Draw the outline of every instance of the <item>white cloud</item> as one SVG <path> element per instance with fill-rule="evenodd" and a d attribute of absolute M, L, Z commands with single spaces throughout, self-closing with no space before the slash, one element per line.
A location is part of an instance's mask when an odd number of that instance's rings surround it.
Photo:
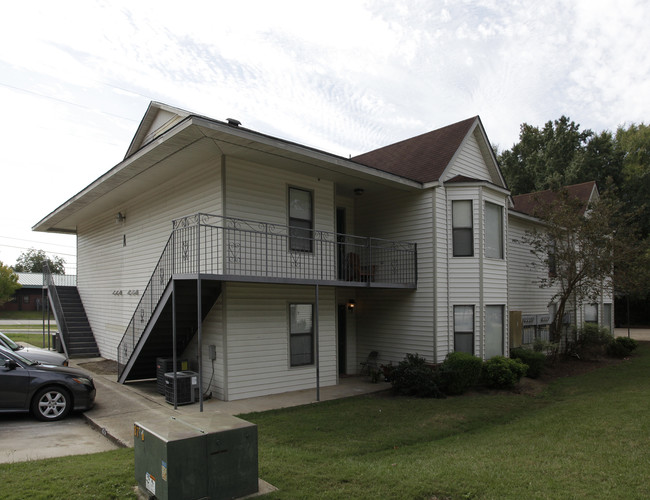
<path fill-rule="evenodd" d="M 24 180 L 15 173 L 31 167 L 39 174 L 31 186 L 41 194 L 53 182 L 58 192 L 21 223 L 28 227 L 121 159 L 149 100 L 158 100 L 217 118 L 236 117 L 248 127 L 343 155 L 355 154 L 479 114 L 492 141 L 507 149 L 516 141 L 521 122 L 540 125 L 565 113 L 586 128 L 611 129 L 626 121 L 647 121 L 650 86 L 650 33 L 646 28 L 650 7 L 643 1 L 552 0 L 534 3 L 512 0 L 337 0 L 330 2 L 281 1 L 193 2 L 182 4 L 168 1 L 80 0 L 63 2 L 13 2 L 4 6 L 0 26 L 0 93 L 7 117 L 0 131 L 11 146 L 6 153 L 7 182 L 18 185 Z"/>

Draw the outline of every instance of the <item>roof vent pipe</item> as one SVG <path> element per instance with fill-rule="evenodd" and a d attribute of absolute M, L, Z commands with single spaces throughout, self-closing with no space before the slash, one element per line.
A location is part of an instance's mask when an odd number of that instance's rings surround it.
<path fill-rule="evenodd" d="M 242 124 L 241 123 L 239 120 L 232 118 L 227 118 L 226 120 L 229 126 L 238 127 Z"/>

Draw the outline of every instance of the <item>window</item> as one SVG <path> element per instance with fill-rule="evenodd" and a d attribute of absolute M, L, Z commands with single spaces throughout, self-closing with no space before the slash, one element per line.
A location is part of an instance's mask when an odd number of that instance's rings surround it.
<path fill-rule="evenodd" d="M 293 367 L 298 366 L 311 365 L 314 361 L 314 351 L 313 312 L 313 308 L 312 304 L 290 304 L 290 365 Z"/>
<path fill-rule="evenodd" d="M 473 235 L 472 212 L 472 200 L 458 200 L 452 202 L 452 220 L 453 242 L 453 256 L 473 256 Z"/>
<path fill-rule="evenodd" d="M 610 303 L 607 303 L 603 304 L 603 317 L 602 326 L 608 328 L 612 333 L 612 304 Z"/>
<path fill-rule="evenodd" d="M 503 259 L 503 210 L 501 206 L 492 203 L 486 202 L 485 207 L 485 256 L 489 258 Z"/>
<path fill-rule="evenodd" d="M 294 188 L 289 188 L 289 225 L 290 249 L 293 251 L 299 251 L 312 252 L 312 247 L 313 214 L 312 205 L 312 193 L 306 190 Z"/>
<path fill-rule="evenodd" d="M 557 277 L 557 259 L 556 261 L 557 246 L 555 241 L 552 241 L 549 246 L 548 253 L 548 271 L 549 277 Z"/>
<path fill-rule="evenodd" d="M 474 354 L 474 306 L 454 306 L 454 351 L 459 352 L 465 352 L 470 354 Z"/>
<path fill-rule="evenodd" d="M 585 323 L 593 323 L 598 324 L 598 304 L 586 304 L 584 310 L 584 319 Z"/>
<path fill-rule="evenodd" d="M 486 320 L 485 357 L 488 359 L 495 356 L 503 355 L 504 320 L 504 305 L 488 305 L 485 310 Z"/>

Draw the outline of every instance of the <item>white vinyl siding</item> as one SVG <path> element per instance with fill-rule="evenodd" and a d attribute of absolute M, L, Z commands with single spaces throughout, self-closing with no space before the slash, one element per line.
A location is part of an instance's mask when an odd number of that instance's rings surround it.
<path fill-rule="evenodd" d="M 496 183 L 491 177 L 490 170 L 486 165 L 486 160 L 482 152 L 477 139 L 478 131 L 478 126 L 474 133 L 468 136 L 465 141 L 462 148 L 457 153 L 451 164 L 446 170 L 444 176 L 443 181 L 447 180 L 459 175 L 473 179 L 490 181 Z"/>
<path fill-rule="evenodd" d="M 173 219 L 199 212 L 220 213 L 220 159 L 216 157 L 194 166 L 182 164 L 183 175 L 160 185 L 151 185 L 147 191 L 134 191 L 133 196 L 129 201 L 94 218 L 81 223 L 78 228 L 78 274 L 77 285 L 92 329 L 102 356 L 109 359 L 116 359 L 118 345 L 167 242 L 171 234 Z M 115 223 L 118 210 L 127 216 L 125 222 Z"/>
<path fill-rule="evenodd" d="M 312 192 L 313 214 L 313 228 L 317 230 L 335 232 L 334 186 L 332 182 L 268 166 L 264 166 L 234 158 L 228 157 L 226 163 L 225 216 L 260 221 L 285 226 L 289 223 L 288 202 L 288 187 L 298 187 Z"/>
<path fill-rule="evenodd" d="M 270 277 L 304 279 L 336 279 L 336 245 L 326 243 L 311 251 L 292 251 L 287 233 L 287 226 L 290 222 L 289 203 L 289 188 L 296 186 L 311 194 L 313 234 L 323 231 L 329 233 L 322 239 L 334 242 L 335 222 L 334 190 L 331 182 L 275 168 L 242 161 L 234 158 L 226 158 L 226 193 L 225 208 L 227 217 L 267 223 L 265 227 L 257 222 L 239 225 L 251 231 L 268 231 L 268 239 L 261 239 L 258 247 L 246 241 L 228 247 L 228 251 L 237 252 L 236 258 L 227 260 L 232 274 L 244 274 L 257 271 Z"/>
<path fill-rule="evenodd" d="M 226 327 L 228 400 L 232 400 L 316 387 L 316 364 L 291 368 L 290 360 L 289 337 L 290 326 L 289 309 L 290 304 L 315 303 L 315 287 L 303 286 L 228 283 L 225 295 L 227 310 Z M 337 377 L 336 354 L 336 308 L 334 288 L 320 287 L 318 327 L 320 371 L 320 386 L 336 385 Z"/>
<path fill-rule="evenodd" d="M 434 350 L 433 305 L 433 237 L 432 233 L 433 205 L 432 195 L 436 190 L 373 193 L 368 190 L 357 204 L 355 215 L 355 226 L 357 234 L 417 243 L 417 269 L 418 273 L 417 290 L 390 290 L 359 288 L 356 293 L 357 305 L 354 314 L 357 327 L 357 371 L 360 362 L 364 360 L 373 349 L 379 352 L 379 363 L 399 363 L 407 353 L 418 353 L 433 362 Z"/>
<path fill-rule="evenodd" d="M 555 294 L 555 289 L 539 288 L 540 279 L 548 276 L 548 271 L 536 258 L 531 252 L 529 246 L 524 244 L 523 239 L 527 230 L 532 230 L 536 227 L 533 223 L 514 216 L 509 216 L 508 223 L 507 249 L 508 255 L 508 305 L 510 311 L 522 311 L 523 315 L 534 314 L 544 314 L 548 312 L 548 307 L 551 297 Z"/>

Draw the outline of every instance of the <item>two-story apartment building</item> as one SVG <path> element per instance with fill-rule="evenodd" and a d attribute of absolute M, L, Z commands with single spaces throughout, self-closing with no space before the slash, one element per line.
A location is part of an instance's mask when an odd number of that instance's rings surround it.
<path fill-rule="evenodd" d="M 190 359 L 202 376 L 203 390 L 226 400 L 336 384 L 340 375 L 357 373 L 370 351 L 378 351 L 380 363 L 399 362 L 408 353 L 417 353 L 434 362 L 441 362 L 450 351 L 463 350 L 484 358 L 507 353 L 510 303 L 519 304 L 509 291 L 516 281 L 508 267 L 512 247 L 508 214 L 513 204 L 480 119 L 476 117 L 348 159 L 244 128 L 237 120 L 219 121 L 158 103 L 150 104 L 123 161 L 36 224 L 34 230 L 77 234 L 78 271 L 77 286 L 102 357 L 118 360 L 120 381 L 154 377 L 156 357 L 173 355 Z M 548 299 L 541 293 L 529 307 L 547 311 Z"/>

